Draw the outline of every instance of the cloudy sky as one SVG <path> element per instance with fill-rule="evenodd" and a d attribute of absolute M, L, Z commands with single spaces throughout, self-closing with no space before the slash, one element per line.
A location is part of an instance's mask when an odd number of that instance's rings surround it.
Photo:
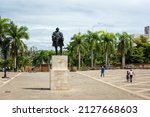
<path fill-rule="evenodd" d="M 131 34 L 144 34 L 144 26 L 150 25 L 150 0 L 0 0 L 0 16 L 4 17 L 9 18 L 19 25 L 26 26 L 28 27 L 30 36 L 30 40 L 24 42 L 30 47 L 35 45 L 39 49 L 52 49 L 52 45 L 51 36 L 56 27 L 59 27 L 61 31 L 64 35 L 65 41 L 65 46 L 69 42 L 71 37 L 76 33 L 80 31 L 80 32 L 84 33 L 88 30 L 96 31 L 97 30 L 104 30 L 110 32 L 121 32 L 125 31 Z"/>

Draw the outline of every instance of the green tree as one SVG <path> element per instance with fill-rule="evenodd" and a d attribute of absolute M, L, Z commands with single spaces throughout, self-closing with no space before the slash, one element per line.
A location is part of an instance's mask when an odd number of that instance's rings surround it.
<path fill-rule="evenodd" d="M 4 60 L 4 65 L 3 66 L 4 70 L 4 74 L 3 78 L 7 77 L 6 72 L 7 63 L 6 60 L 7 62 L 7 57 L 9 49 L 11 39 L 10 38 L 8 35 L 9 26 L 9 22 L 10 20 L 6 18 L 1 18 L 0 16 L 0 44 L 1 52 L 3 56 Z"/>
<path fill-rule="evenodd" d="M 36 51 L 34 55 L 32 57 L 32 65 L 35 66 L 39 64 L 40 66 L 40 71 L 41 69 L 41 65 L 44 64 L 49 64 L 49 63 L 51 59 L 52 55 L 54 55 L 54 51 L 50 50 L 52 51 L 44 50 L 38 50 L 40 51 Z"/>
<path fill-rule="evenodd" d="M 135 47 L 132 49 L 132 53 L 130 57 L 131 59 L 132 57 L 131 62 L 134 63 L 144 63 L 144 50 L 143 52 L 144 48 L 142 47 Z"/>
<path fill-rule="evenodd" d="M 83 56 L 85 54 L 86 50 L 86 45 L 84 37 L 85 36 L 80 33 L 76 34 L 72 37 L 70 44 L 70 48 L 69 46 L 71 52 L 73 53 L 73 56 L 78 56 L 78 68 L 80 71 L 81 61 L 81 56 Z"/>
<path fill-rule="evenodd" d="M 98 41 L 100 41 L 100 39 L 98 33 L 99 32 L 95 32 L 87 31 L 87 34 L 84 36 L 86 36 L 86 40 L 84 41 L 86 41 L 90 51 L 91 51 L 91 68 L 93 68 L 94 62 L 94 50 L 96 52 L 97 47 L 96 49 L 97 46 L 98 48 Z"/>
<path fill-rule="evenodd" d="M 19 52 L 18 50 L 18 54 L 17 61 L 18 61 L 17 68 L 23 71 L 24 71 L 26 66 L 30 66 L 31 64 L 31 58 L 28 52 L 28 48 L 27 45 L 26 45 L 23 43 L 22 43 L 24 48 L 20 48 Z"/>
<path fill-rule="evenodd" d="M 105 31 L 100 31 L 101 35 L 102 43 L 103 48 L 102 46 L 103 50 L 104 48 L 105 54 L 105 59 L 106 69 L 108 66 L 108 57 L 113 50 L 114 52 L 114 46 L 116 42 L 116 38 L 114 34 L 113 33 L 103 32 Z"/>
<path fill-rule="evenodd" d="M 40 50 L 42 51 L 37 51 L 33 58 L 32 66 L 34 66 L 38 64 L 40 65 L 40 71 L 41 69 L 41 65 L 44 64 L 45 55 L 44 51 Z"/>
<path fill-rule="evenodd" d="M 148 38 L 143 36 L 143 35 L 140 36 L 133 39 L 133 40 L 136 45 L 135 47 L 138 49 L 135 49 L 141 51 L 139 52 L 143 54 L 142 55 L 141 58 L 142 56 L 141 60 L 143 58 L 142 62 L 143 61 L 145 63 L 150 63 L 150 43 L 148 42 Z M 139 55 L 141 55 L 140 53 Z"/>
<path fill-rule="evenodd" d="M 145 63 L 150 63 L 150 43 L 145 43 L 147 44 L 143 44 L 144 50 Z"/>
<path fill-rule="evenodd" d="M 128 51 L 131 49 L 132 45 L 132 41 L 131 37 L 128 33 L 124 32 L 122 34 L 118 33 L 115 35 L 117 36 L 119 40 L 118 45 L 118 51 L 121 55 L 122 59 L 122 67 L 124 70 L 125 64 L 125 57 Z"/>
<path fill-rule="evenodd" d="M 9 34 L 12 39 L 11 46 L 11 54 L 14 59 L 14 71 L 17 71 L 17 62 L 18 64 L 17 58 L 20 51 L 20 53 L 23 52 L 26 47 L 23 41 L 23 39 L 29 39 L 29 36 L 27 30 L 28 30 L 27 27 L 22 26 L 20 27 L 19 27 L 12 22 L 11 21 L 10 27 Z"/>

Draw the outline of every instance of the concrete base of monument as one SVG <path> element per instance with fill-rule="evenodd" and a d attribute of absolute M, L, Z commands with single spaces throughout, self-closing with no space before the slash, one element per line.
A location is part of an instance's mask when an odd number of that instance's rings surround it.
<path fill-rule="evenodd" d="M 50 72 L 51 72 L 50 83 L 50 89 L 53 90 L 68 90 L 69 88 L 69 77 L 68 62 L 68 56 L 63 55 L 59 56 L 61 55 L 54 55 L 56 56 L 52 56 L 52 68 Z"/>
<path fill-rule="evenodd" d="M 68 83 L 69 77 L 69 70 L 51 70 L 51 90 L 68 90 L 69 88 L 69 81 Z"/>

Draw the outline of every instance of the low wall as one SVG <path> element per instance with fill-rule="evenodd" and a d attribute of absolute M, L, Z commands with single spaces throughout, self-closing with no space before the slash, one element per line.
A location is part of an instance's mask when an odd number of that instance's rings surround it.
<path fill-rule="evenodd" d="M 49 71 L 49 67 L 48 64 L 44 64 L 40 65 L 36 65 L 34 69 L 34 72 L 48 72 Z M 26 72 L 32 72 L 32 66 L 26 66 L 25 71 Z"/>
<path fill-rule="evenodd" d="M 127 64 L 125 68 L 129 68 L 138 69 L 150 69 L 150 64 Z"/>

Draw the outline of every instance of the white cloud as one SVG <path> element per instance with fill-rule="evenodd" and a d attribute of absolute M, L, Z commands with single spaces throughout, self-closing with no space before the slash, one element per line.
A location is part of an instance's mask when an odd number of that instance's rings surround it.
<path fill-rule="evenodd" d="M 143 33 L 144 26 L 150 25 L 150 18 L 149 14 L 150 8 L 150 0 L 4 0 L 0 0 L 1 5 L 0 9 L 0 13 L 2 17 L 6 17 L 12 19 L 16 24 L 23 25 L 27 26 L 29 30 L 30 36 L 30 40 L 25 42 L 30 46 L 34 45 L 41 49 L 46 49 L 51 48 L 51 35 L 53 31 L 54 31 L 56 27 L 60 27 L 60 29 L 63 33 L 65 38 L 65 45 L 69 42 L 74 33 L 81 32 L 86 32 L 87 29 L 92 30 L 97 30 L 102 29 L 113 32 L 119 32 L 126 31 L 130 33 Z"/>

